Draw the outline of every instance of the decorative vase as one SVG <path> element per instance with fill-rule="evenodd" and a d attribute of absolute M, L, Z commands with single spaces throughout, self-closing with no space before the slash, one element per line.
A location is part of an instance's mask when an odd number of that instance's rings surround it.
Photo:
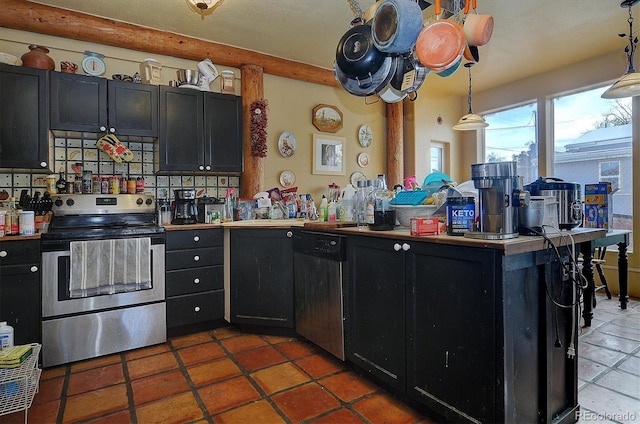
<path fill-rule="evenodd" d="M 34 45 L 30 45 L 29 48 L 30 52 L 28 52 L 22 55 L 21 59 L 23 63 L 23 66 L 41 69 L 51 70 L 55 70 L 55 63 L 53 59 L 46 54 L 50 52 L 46 47 Z"/>

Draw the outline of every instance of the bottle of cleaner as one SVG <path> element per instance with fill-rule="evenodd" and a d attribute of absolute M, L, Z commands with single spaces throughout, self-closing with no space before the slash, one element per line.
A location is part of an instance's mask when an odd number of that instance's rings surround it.
<path fill-rule="evenodd" d="M 14 346 L 14 331 L 13 327 L 9 326 L 5 320 L 0 323 L 0 350 L 10 347 Z"/>
<path fill-rule="evenodd" d="M 340 221 L 355 221 L 355 206 L 356 190 L 351 184 L 347 184 L 341 193 L 341 205 L 344 211 L 344 213 L 340 215 Z"/>
<path fill-rule="evenodd" d="M 336 203 L 335 201 L 331 201 L 328 206 L 327 212 L 328 211 L 327 215 L 328 219 L 326 220 L 334 222 L 337 220 L 336 214 L 337 216 L 337 210 Z"/>
<path fill-rule="evenodd" d="M 319 210 L 319 220 L 322 221 L 327 221 L 328 219 L 328 203 L 327 199 L 325 195 L 323 195 Z"/>

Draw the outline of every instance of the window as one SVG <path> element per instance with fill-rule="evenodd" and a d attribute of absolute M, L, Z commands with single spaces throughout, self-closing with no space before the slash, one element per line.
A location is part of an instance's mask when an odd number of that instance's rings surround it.
<path fill-rule="evenodd" d="M 610 182 L 612 187 L 613 191 L 620 189 L 620 161 L 608 161 L 599 163 L 599 182 Z"/>
<path fill-rule="evenodd" d="M 484 115 L 483 118 L 490 124 L 485 130 L 485 162 L 492 162 L 515 161 L 518 175 L 523 177 L 523 182 L 527 184 L 538 179 L 538 154 L 536 130 L 537 120 L 537 111 L 536 102 L 523 105 Z"/>
<path fill-rule="evenodd" d="M 444 172 L 444 144 L 432 142 L 430 152 L 430 173 L 440 172 Z"/>

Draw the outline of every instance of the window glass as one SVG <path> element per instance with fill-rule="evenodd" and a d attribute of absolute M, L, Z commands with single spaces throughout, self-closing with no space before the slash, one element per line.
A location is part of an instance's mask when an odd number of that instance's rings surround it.
<path fill-rule="evenodd" d="M 617 99 L 601 99 L 601 94 L 608 86 L 553 98 L 554 130 L 554 176 L 570 182 L 580 183 L 584 197 L 585 184 L 611 181 L 612 190 L 619 190 L 611 197 L 613 211 L 611 228 L 622 229 L 632 229 L 632 192 L 632 127 L 631 98 Z"/>
<path fill-rule="evenodd" d="M 440 172 L 444 172 L 443 166 L 444 156 L 443 147 L 441 144 L 432 142 L 431 145 L 430 159 L 431 167 L 431 172 L 433 173 Z"/>
<path fill-rule="evenodd" d="M 524 185 L 538 179 L 538 150 L 536 124 L 537 126 L 537 113 L 536 102 L 520 106 L 484 115 L 483 118 L 490 124 L 485 130 L 485 162 L 492 162 L 515 161 L 517 165 L 517 174 L 523 178 Z"/>

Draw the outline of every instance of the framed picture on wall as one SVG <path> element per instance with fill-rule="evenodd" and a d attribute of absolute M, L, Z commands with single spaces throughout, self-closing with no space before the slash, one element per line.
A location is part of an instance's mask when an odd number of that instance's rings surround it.
<path fill-rule="evenodd" d="M 345 137 L 330 136 L 318 134 L 313 134 L 313 148 L 312 173 L 322 175 L 345 175 L 345 170 L 344 161 L 345 153 L 344 149 L 345 145 Z"/>
<path fill-rule="evenodd" d="M 315 127 L 320 131 L 334 133 L 343 127 L 343 114 L 337 107 L 324 104 L 319 104 L 313 109 L 312 122 Z"/>

